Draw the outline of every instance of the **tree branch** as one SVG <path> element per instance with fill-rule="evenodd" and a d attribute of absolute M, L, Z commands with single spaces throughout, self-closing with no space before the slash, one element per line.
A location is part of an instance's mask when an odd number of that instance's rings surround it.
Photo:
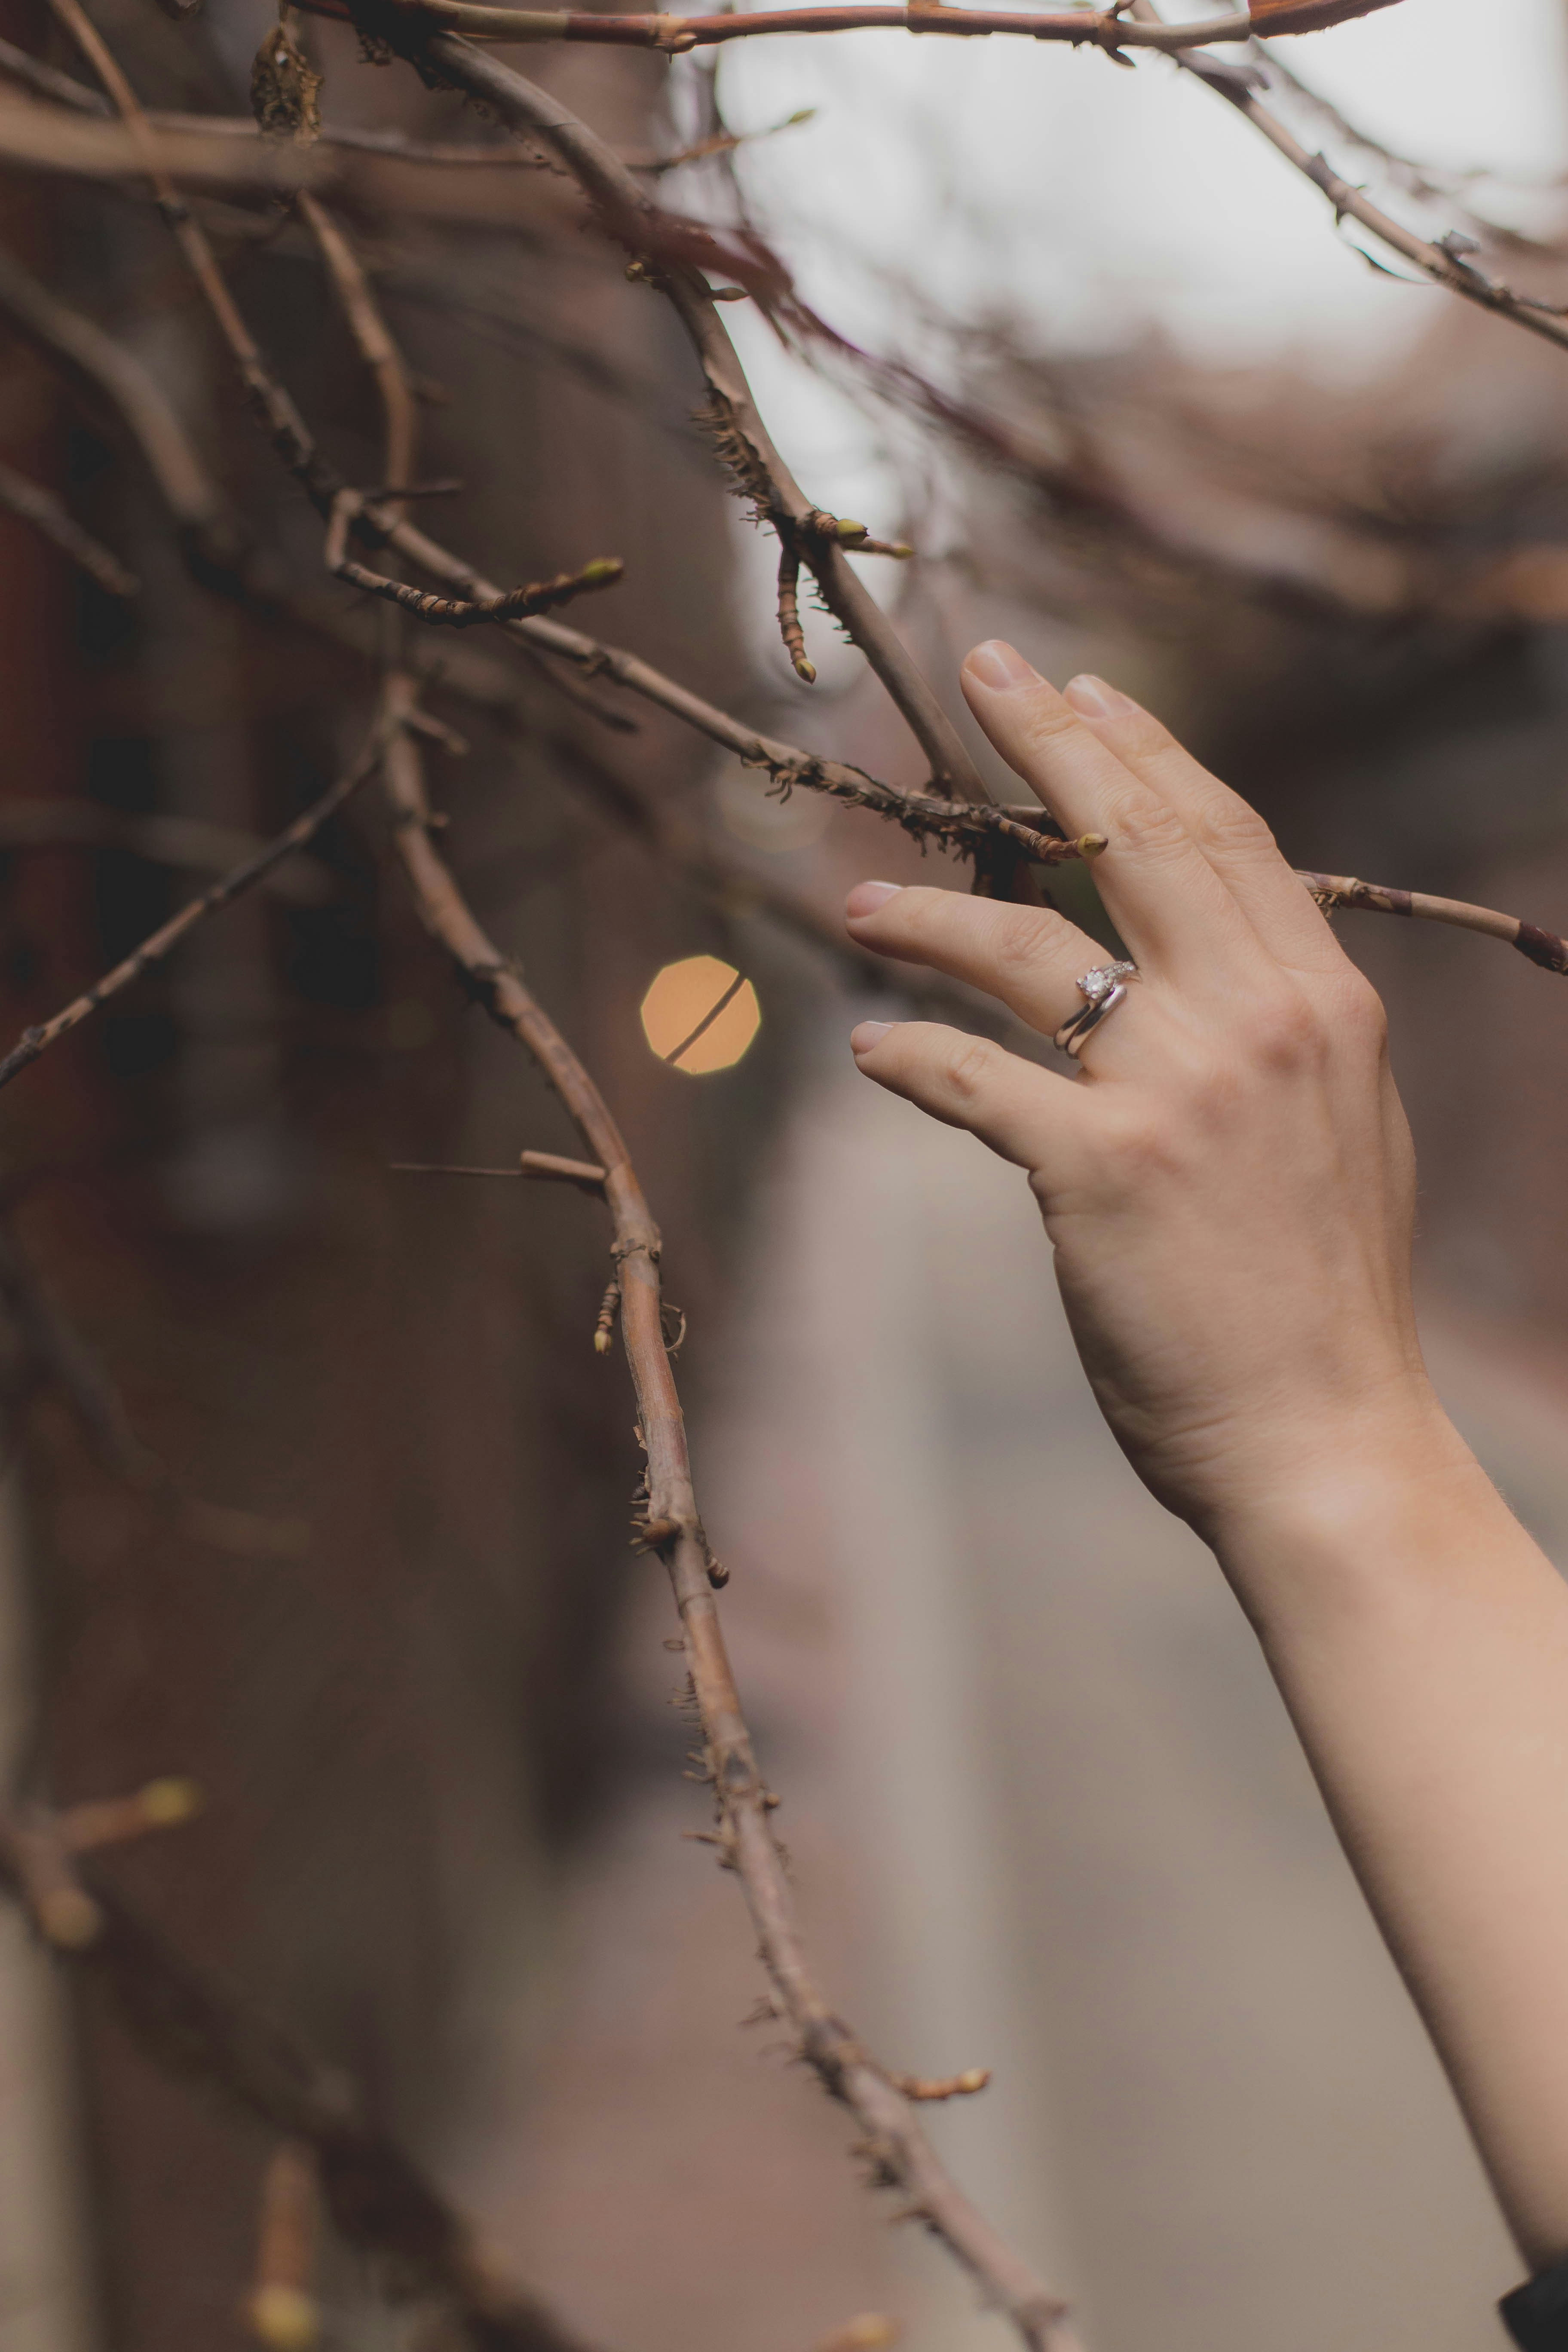
<path fill-rule="evenodd" d="M 417 56 L 444 79 L 486 104 L 509 127 L 545 140 L 573 172 L 605 228 L 630 254 L 653 265 L 655 281 L 672 304 L 698 358 L 709 392 L 710 421 L 715 443 L 758 512 L 777 530 L 799 533 L 802 556 L 816 578 L 826 605 L 865 655 L 930 761 L 934 780 L 959 797 L 984 802 L 990 797 L 956 731 L 887 618 L 849 566 L 841 543 L 814 528 L 820 509 L 801 491 L 774 447 L 755 406 L 744 373 L 699 268 L 689 261 L 668 258 L 655 230 L 667 216 L 628 167 L 558 100 L 464 42 L 442 33 L 417 47 Z M 617 25 L 629 20 L 606 16 L 593 21 Z"/>
<path fill-rule="evenodd" d="M 1097 47 L 1113 56 L 1131 47 L 1172 51 L 1183 47 L 1247 41 L 1256 30 L 1283 35 L 1317 29 L 1372 13 L 1394 0 L 1254 0 L 1254 5 L 1180 27 L 1130 23 L 1118 10 L 1080 8 L 1043 14 L 943 5 L 937 0 L 910 0 L 910 5 L 836 5 L 708 16 L 597 14 L 565 10 L 524 10 L 470 4 L 470 0 L 379 0 L 374 27 L 368 11 L 336 0 L 299 0 L 305 13 L 365 24 L 386 38 L 395 18 L 424 32 L 437 30 L 508 45 L 561 41 L 637 46 L 675 54 L 720 42 L 775 34 L 809 35 L 871 28 L 974 37 L 1014 35 L 1043 42 Z"/>
<path fill-rule="evenodd" d="M 45 1023 L 28 1027 L 0 1063 L 0 1089 L 108 1001 L 166 957 L 195 925 L 261 881 L 281 860 L 310 841 L 374 771 L 383 754 L 384 727 L 379 718 L 368 742 L 352 766 L 320 798 L 259 851 L 224 876 L 146 939 L 136 949 L 89 989 Z"/>
<path fill-rule="evenodd" d="M 1535 964 L 1552 972 L 1568 975 L 1568 941 L 1517 917 L 1471 904 L 1358 879 L 1304 871 L 1298 875 L 1325 911 L 1342 908 L 1435 921 L 1504 940 Z"/>
<path fill-rule="evenodd" d="M 366 2115 L 343 2074 L 301 2045 L 237 1992 L 199 1973 L 108 1885 L 81 1873 L 60 1825 L 71 1817 L 0 1808 L 0 1877 L 22 1898 L 57 1956 L 105 1991 L 136 2045 L 167 2074 L 216 2092 L 226 2105 L 314 2152 L 329 2213 L 343 2241 L 416 2292 L 434 2298 L 462 2329 L 472 2352 L 586 2352 L 548 2313 L 496 2274 L 480 2255 L 466 2222 L 402 2150 Z"/>
<path fill-rule="evenodd" d="M 1064 2305 L 1004 2242 L 945 2173 L 905 2096 L 827 2006 L 809 1968 L 782 1857 L 770 1826 L 775 1801 L 759 1771 L 723 1640 L 711 1579 L 714 1562 L 696 1505 L 682 1413 L 663 1333 L 659 1236 L 615 1120 L 584 1068 L 471 912 L 432 839 L 418 744 L 405 725 L 390 735 L 384 773 L 397 822 L 396 844 L 425 926 L 452 961 L 471 994 L 529 1053 L 566 1108 L 594 1163 L 604 1169 L 622 1335 L 633 1380 L 647 1467 L 646 1504 L 637 1532 L 643 1548 L 659 1552 L 671 1579 L 704 1739 L 705 1775 L 713 1795 L 723 1861 L 739 1874 L 776 2000 L 823 2086 L 856 2118 L 874 2182 L 903 2192 L 908 2210 L 940 2237 L 1010 2319 L 1031 2352 L 1076 2352 Z M 415 682 L 397 672 L 388 679 L 387 725 L 394 726 L 414 704 Z"/>

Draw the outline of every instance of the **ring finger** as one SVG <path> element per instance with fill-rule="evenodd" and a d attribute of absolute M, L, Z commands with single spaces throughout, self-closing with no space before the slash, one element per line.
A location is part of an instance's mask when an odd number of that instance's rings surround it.
<path fill-rule="evenodd" d="M 858 943 L 897 959 L 938 970 L 994 995 L 1037 1032 L 1052 1036 L 1087 1004 L 1078 979 L 1109 960 L 1096 943 L 1058 912 L 926 887 L 868 881 L 850 893 L 846 910 L 847 926 Z M 1095 1029 L 1092 1051 L 1097 1066 L 1111 1026 Z"/>

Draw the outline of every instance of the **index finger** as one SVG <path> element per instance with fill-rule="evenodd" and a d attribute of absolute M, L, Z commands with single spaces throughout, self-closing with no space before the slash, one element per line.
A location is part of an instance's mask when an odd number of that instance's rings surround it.
<path fill-rule="evenodd" d="M 1109 911 L 1141 969 L 1194 981 L 1213 978 L 1217 969 L 1256 967 L 1263 946 L 1224 881 L 1198 849 L 1182 819 L 1163 796 L 1136 776 L 1061 696 L 1011 647 L 994 640 L 971 652 L 961 673 L 964 692 L 979 723 L 1005 761 L 1051 810 L 1070 836 L 1094 830 L 1108 835 L 1109 846 L 1096 861 L 1095 877 Z"/>

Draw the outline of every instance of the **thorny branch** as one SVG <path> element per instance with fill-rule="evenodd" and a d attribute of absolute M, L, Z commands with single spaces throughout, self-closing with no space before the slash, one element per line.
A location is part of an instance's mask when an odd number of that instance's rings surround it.
<path fill-rule="evenodd" d="M 1005 851 L 1044 864 L 1098 853 L 1102 836 L 1066 842 L 984 801 L 984 789 L 930 688 L 844 559 L 847 546 L 872 543 L 808 502 L 774 451 L 714 307 L 700 243 L 684 247 L 628 168 L 557 101 L 442 27 L 510 38 L 620 40 L 671 50 L 751 34 L 898 23 L 921 33 L 1024 33 L 1039 39 L 1168 50 L 1216 83 L 1335 203 L 1456 290 L 1568 343 L 1543 309 L 1489 282 L 1448 247 L 1409 238 L 1293 143 L 1227 68 L 1191 57 L 1191 44 L 1341 21 L 1389 0 L 1268 0 L 1205 27 L 1082 11 L 1040 19 L 922 5 L 689 19 L 491 11 L 444 0 L 359 8 L 358 22 L 560 156 L 601 222 L 673 304 L 702 366 L 714 441 L 781 545 L 780 625 L 796 671 L 807 674 L 795 588 L 803 561 L 922 744 L 943 793 L 910 793 L 756 733 L 639 661 L 543 616 L 539 607 L 608 582 L 602 563 L 529 590 L 499 590 L 407 521 L 416 437 L 406 376 L 348 239 L 314 196 L 298 200 L 381 393 L 386 430 L 384 490 L 351 491 L 335 475 L 245 324 L 203 231 L 182 201 L 154 129 L 78 0 L 50 2 L 114 99 L 159 204 L 280 454 L 327 524 L 324 562 L 339 577 L 426 622 L 499 624 L 523 645 L 657 702 L 789 789 L 818 789 L 977 858 Z M 1074 2352 L 1065 2308 L 951 2182 L 923 2135 L 915 2106 L 983 2089 L 983 2070 L 938 2079 L 888 2074 L 828 2007 L 810 1970 L 761 1774 L 724 1646 L 713 1591 L 722 1581 L 698 1511 L 665 1324 L 659 1235 L 610 1110 L 571 1048 L 476 919 L 432 836 L 414 665 L 391 662 L 371 744 L 321 801 L 0 1062 L 0 1085 L 316 832 L 372 772 L 383 774 L 397 845 L 422 919 L 479 1004 L 533 1056 L 572 1118 L 589 1159 L 523 1152 L 518 1174 L 572 1184 L 606 1204 L 614 1271 L 595 1338 L 606 1348 L 618 1318 L 636 1392 L 647 1468 L 637 1541 L 665 1560 L 679 1608 L 723 1864 L 740 1876 L 780 2015 L 826 2089 L 856 2118 L 869 2173 L 957 2255 L 1035 2352 Z M 195 1975 L 110 1893 L 82 1882 L 70 1819 L 0 1813 L 0 1861 L 55 1943 L 109 1982 L 142 2044 L 177 2071 L 205 2077 L 285 2139 L 269 2176 L 297 2222 L 305 2159 L 343 2232 L 452 2306 L 478 2347 L 565 2352 L 554 2327 L 486 2274 L 457 2218 L 357 2111 L 340 2080 Z M 222 503 L 183 466 L 184 440 L 120 364 L 116 348 L 0 261 L 0 302 L 48 348 L 140 418 L 171 510 L 213 528 Z M 1442 920 L 1502 938 L 1545 968 L 1568 974 L 1568 942 L 1492 911 L 1337 877 L 1302 875 L 1320 902 Z M 726 891 L 733 877 L 644 803 L 634 821 L 700 885 Z M 357 562 L 347 551 L 351 531 L 455 592 L 439 597 Z"/>
<path fill-rule="evenodd" d="M 557 620 L 536 614 L 500 624 L 526 646 L 564 660 L 586 678 L 604 678 L 664 709 L 788 790 L 804 787 L 890 816 L 916 840 L 937 841 L 966 856 L 990 837 L 1010 842 L 1041 864 L 1097 853 L 1099 835 L 1071 845 L 1003 816 L 993 808 L 896 790 L 855 769 L 767 737 L 708 702 L 634 654 L 605 645 Z M 165 499 L 217 586 L 236 583 L 242 549 L 220 497 L 163 393 L 132 354 L 44 289 L 0 253 L 0 305 L 50 353 L 110 397 L 137 438 Z M 330 521 L 333 502 L 347 487 L 322 454 L 226 292 L 221 304 L 208 304 L 277 452 L 323 517 Z M 386 545 L 468 602 L 494 603 L 508 593 L 396 513 L 396 501 L 365 499 L 353 520 L 370 543 Z M 205 296 L 222 277 L 201 226 L 187 216 L 182 224 L 181 247 Z M 817 536 L 813 541 L 842 560 L 842 542 Z M 127 102 L 136 104 L 121 77 Z"/>
<path fill-rule="evenodd" d="M 817 528 L 822 509 L 801 490 L 771 441 L 700 265 L 706 232 L 695 231 L 694 250 L 679 251 L 672 243 L 669 220 L 628 167 L 561 101 L 461 40 L 442 33 L 418 46 L 416 55 L 439 79 L 485 103 L 511 130 L 543 140 L 573 172 L 608 233 L 647 270 L 673 307 L 697 356 L 708 389 L 707 423 L 716 447 L 759 515 L 780 533 L 799 535 L 802 558 L 816 578 L 826 606 L 864 654 L 920 743 L 936 781 L 956 796 L 984 803 L 990 797 L 958 735 L 889 623 L 852 570 L 837 534 Z"/>
<path fill-rule="evenodd" d="M 422 920 L 477 1001 L 532 1057 L 582 1136 L 611 1222 L 613 1276 L 594 1340 L 599 1349 L 618 1318 L 638 1407 L 638 1436 L 647 1462 L 635 1542 L 664 1559 L 677 1602 L 725 1863 L 740 1874 L 777 2006 L 825 2088 L 856 2117 L 874 2182 L 902 2191 L 909 2212 L 944 2242 L 1034 2352 L 1078 2352 L 1065 2307 L 948 2177 L 917 2121 L 914 2105 L 827 2007 L 809 1969 L 783 1856 L 769 1821 L 777 1800 L 763 1782 L 727 1654 L 714 1594 L 728 1579 L 712 1553 L 696 1504 L 682 1410 L 675 1384 L 660 1272 L 661 1241 L 618 1129 L 596 1086 L 519 974 L 479 926 L 435 843 L 418 732 L 408 722 L 417 708 L 417 683 L 404 670 L 389 666 L 384 683 L 383 775 L 395 823 L 395 840 Z"/>
<path fill-rule="evenodd" d="M 769 1819 L 776 1801 L 760 1774 L 724 1643 L 714 1596 L 715 1564 L 697 1507 L 682 1413 L 664 1336 L 659 1236 L 617 1128 L 595 1084 L 519 976 L 474 919 L 431 837 L 420 752 L 412 732 L 400 726 L 386 745 L 385 777 L 397 824 L 396 843 L 423 920 L 484 1009 L 529 1052 L 563 1102 L 595 1164 L 604 1169 L 622 1335 L 636 1391 L 647 1477 L 638 1538 L 664 1559 L 676 1596 L 725 1863 L 739 1874 L 779 2009 L 825 2088 L 855 2116 L 874 2181 L 902 2192 L 909 2212 L 942 2238 L 1036 2352 L 1075 2352 L 1065 2308 L 948 2178 L 915 2116 L 912 2105 L 826 2003 L 805 1955 L 793 1895 Z M 406 714 L 416 690 L 412 679 L 395 671 L 388 679 L 389 723 Z"/>

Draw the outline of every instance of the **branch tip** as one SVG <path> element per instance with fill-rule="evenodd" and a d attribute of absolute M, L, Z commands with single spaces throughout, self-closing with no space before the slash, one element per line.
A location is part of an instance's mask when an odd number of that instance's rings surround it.
<path fill-rule="evenodd" d="M 993 2078 L 989 2068 L 972 2068 L 948 2078 L 925 2078 L 909 2075 L 893 2077 L 897 2086 L 906 2098 L 918 2103 L 942 2102 L 957 2097 L 973 2095 L 985 2090 Z"/>

